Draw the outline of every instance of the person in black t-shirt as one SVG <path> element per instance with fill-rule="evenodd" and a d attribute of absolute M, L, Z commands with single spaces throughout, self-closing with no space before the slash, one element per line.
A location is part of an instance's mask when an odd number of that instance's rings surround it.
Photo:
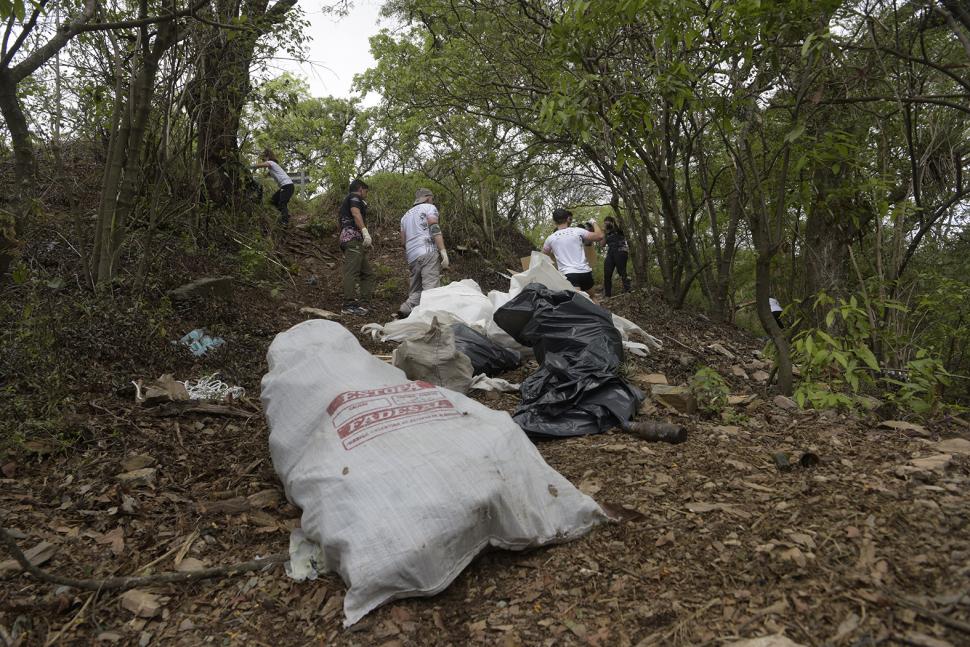
<path fill-rule="evenodd" d="M 623 232 L 612 216 L 604 217 L 605 243 L 607 247 L 606 257 L 604 263 L 604 297 L 612 297 L 612 282 L 614 269 L 620 275 L 624 292 L 630 292 L 630 282 L 626 269 L 628 258 L 628 245 Z"/>
<path fill-rule="evenodd" d="M 361 300 L 368 301 L 373 294 L 375 277 L 368 260 L 368 251 L 372 245 L 372 238 L 366 226 L 367 203 L 365 199 L 369 188 L 363 180 L 356 179 L 351 182 L 348 195 L 343 202 L 339 211 L 340 230 L 339 242 L 343 255 L 342 271 L 344 304 L 342 312 L 362 316 L 369 311 L 356 300 L 356 293 L 359 286 Z"/>

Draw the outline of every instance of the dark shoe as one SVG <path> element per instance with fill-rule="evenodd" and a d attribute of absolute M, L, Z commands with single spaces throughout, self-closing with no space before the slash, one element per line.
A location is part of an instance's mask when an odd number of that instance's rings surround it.
<path fill-rule="evenodd" d="M 366 315 L 369 311 L 365 308 L 355 303 L 351 303 L 343 306 L 341 312 L 344 314 L 349 314 L 357 316 L 362 316 Z"/>

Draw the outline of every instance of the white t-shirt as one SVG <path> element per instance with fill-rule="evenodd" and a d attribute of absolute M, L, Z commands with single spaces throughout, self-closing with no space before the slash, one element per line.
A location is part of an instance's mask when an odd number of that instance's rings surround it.
<path fill-rule="evenodd" d="M 770 310 L 773 312 L 782 312 L 783 309 L 779 302 L 774 298 L 770 296 L 769 301 Z"/>
<path fill-rule="evenodd" d="M 433 204 L 423 203 L 414 206 L 404 214 L 401 220 L 401 231 L 404 235 L 406 259 L 409 264 L 421 257 L 436 251 L 437 247 L 429 231 L 431 225 L 438 223 L 439 214 L 437 209 Z"/>
<path fill-rule="evenodd" d="M 279 186 L 282 187 L 293 183 L 292 179 L 289 176 L 277 163 L 271 160 L 267 160 L 266 162 L 269 173 Z"/>
<path fill-rule="evenodd" d="M 556 231 L 545 240 L 543 247 L 544 252 L 553 252 L 559 271 L 564 274 L 574 274 L 591 272 L 592 270 L 586 259 L 584 244 L 588 231 L 578 227 L 567 227 Z"/>

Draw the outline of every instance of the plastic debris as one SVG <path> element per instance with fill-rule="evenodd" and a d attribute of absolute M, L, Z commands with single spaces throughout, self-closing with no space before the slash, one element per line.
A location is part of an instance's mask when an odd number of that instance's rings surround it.
<path fill-rule="evenodd" d="M 521 344 L 532 347 L 541 367 L 521 384 L 522 403 L 512 417 L 530 437 L 538 439 L 594 434 L 622 424 L 632 418 L 644 397 L 642 392 L 621 378 L 618 373 L 623 360 L 622 336 L 614 325 L 610 313 L 576 291 L 551 291 L 538 284 L 532 284 L 494 313 L 495 322 Z"/>
<path fill-rule="evenodd" d="M 201 378 L 194 383 L 189 380 L 182 382 L 190 399 L 197 400 L 216 400 L 239 399 L 245 395 L 245 390 L 243 387 L 230 385 L 217 379 L 218 373 L 215 373 Z"/>
<path fill-rule="evenodd" d="M 484 374 L 479 374 L 474 377 L 469 389 L 474 389 L 486 391 L 499 392 L 518 392 L 522 386 L 517 383 L 512 383 L 501 378 L 489 377 Z"/>
<path fill-rule="evenodd" d="M 188 333 L 179 340 L 180 344 L 189 348 L 193 355 L 197 357 L 203 357 L 208 351 L 219 347 L 226 343 L 224 339 L 207 335 L 203 329 L 195 329 Z"/>
<path fill-rule="evenodd" d="M 504 348 L 490 339 L 486 335 L 471 327 L 457 322 L 451 326 L 457 350 L 465 354 L 470 359 L 475 375 L 484 374 L 488 376 L 493 376 L 504 371 L 515 368 L 521 363 L 521 356 L 519 352 L 511 349 Z"/>
<path fill-rule="evenodd" d="M 492 291 L 485 296 L 476 281 L 465 279 L 423 292 L 420 304 L 405 318 L 392 321 L 385 324 L 371 323 L 362 327 L 361 331 L 370 333 L 374 338 L 384 341 L 401 341 L 427 334 L 431 320 L 435 318 L 442 324 L 464 323 L 481 331 L 491 340 L 504 348 L 518 351 L 527 359 L 532 350 L 520 344 L 497 325 L 493 318 L 495 312 L 522 292 L 527 285 L 538 284 L 552 291 L 577 291 L 557 269 L 549 257 L 539 252 L 533 252 L 528 269 L 511 276 L 508 292 Z M 661 342 L 630 321 L 617 315 L 609 315 L 622 340 L 623 347 L 637 355 L 646 355 L 651 350 L 661 348 Z M 640 342 L 631 341 L 636 337 Z"/>

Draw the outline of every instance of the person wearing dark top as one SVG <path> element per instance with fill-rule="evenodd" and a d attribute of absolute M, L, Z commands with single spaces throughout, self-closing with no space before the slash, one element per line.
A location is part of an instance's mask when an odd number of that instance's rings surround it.
<path fill-rule="evenodd" d="M 368 262 L 368 251 L 372 245 L 372 238 L 366 226 L 367 203 L 365 199 L 369 188 L 363 180 L 356 179 L 351 182 L 348 195 L 343 202 L 339 211 L 339 223 L 340 227 L 339 242 L 343 255 L 343 263 L 342 272 L 344 305 L 342 309 L 343 313 L 362 316 L 369 311 L 356 300 L 356 293 L 359 285 L 360 300 L 367 302 L 373 294 L 375 276 Z"/>
<path fill-rule="evenodd" d="M 628 245 L 623 232 L 612 216 L 608 216 L 604 219 L 605 237 L 605 242 L 607 249 L 606 257 L 604 263 L 604 297 L 612 297 L 612 282 L 614 270 L 620 275 L 624 292 L 630 292 L 630 282 L 626 269 L 628 258 Z"/>

